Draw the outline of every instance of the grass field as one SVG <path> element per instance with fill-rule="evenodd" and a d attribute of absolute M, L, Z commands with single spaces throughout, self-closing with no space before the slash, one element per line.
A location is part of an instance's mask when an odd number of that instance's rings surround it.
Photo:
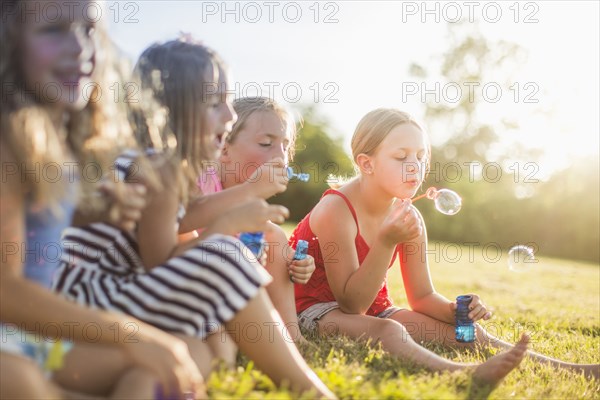
<path fill-rule="evenodd" d="M 433 280 L 437 291 L 449 298 L 466 293 L 477 293 L 494 311 L 494 318 L 482 324 L 498 336 L 511 342 L 525 330 L 532 334 L 531 349 L 556 358 L 577 363 L 600 363 L 600 269 L 598 265 L 567 260 L 541 258 L 526 271 L 521 273 L 509 271 L 505 253 L 498 262 L 486 262 L 497 255 L 491 249 L 487 255 L 476 247 L 469 253 L 469 249 L 462 247 L 462 256 L 457 258 L 457 249 L 438 242 L 436 252 L 429 255 Z M 469 376 L 465 373 L 448 373 L 436 374 L 414 367 L 387 355 L 377 347 L 370 348 L 343 338 L 335 339 L 318 339 L 316 348 L 303 351 L 304 357 L 320 377 L 341 399 L 466 399 L 469 395 Z M 600 399 L 600 381 L 588 380 L 579 375 L 554 369 L 526 360 L 490 395 L 490 399 Z M 209 381 L 209 393 L 216 398 L 290 398 L 290 393 L 276 387 L 244 358 L 240 357 L 237 371 L 231 372 L 223 371 L 213 374 Z M 482 361 L 496 353 L 492 350 L 470 352 L 447 349 L 425 344 L 427 347 L 448 358 L 458 361 Z M 399 269 L 396 265 L 389 272 L 390 290 L 397 306 L 407 306 Z"/>

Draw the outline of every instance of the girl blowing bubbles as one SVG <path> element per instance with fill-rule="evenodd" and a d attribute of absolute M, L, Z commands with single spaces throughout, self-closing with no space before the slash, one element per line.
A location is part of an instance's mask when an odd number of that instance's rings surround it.
<path fill-rule="evenodd" d="M 330 257 L 313 242 L 311 251 L 317 251 L 317 268 L 312 279 L 304 286 L 296 285 L 296 298 L 301 324 L 308 328 L 323 330 L 323 326 L 339 323 L 340 331 L 356 338 L 368 324 L 370 337 L 379 338 L 392 353 L 408 357 L 418 363 L 436 370 L 458 368 L 447 361 L 431 356 L 412 341 L 391 344 L 387 335 L 399 335 L 418 342 L 429 340 L 452 346 L 474 346 L 456 342 L 454 335 L 454 313 L 457 305 L 437 293 L 432 284 L 426 259 L 417 254 L 402 253 L 407 242 L 426 250 L 427 238 L 424 220 L 410 201 L 423 181 L 430 158 L 426 137 L 422 129 L 409 115 L 397 110 L 381 109 L 371 112 L 362 119 L 356 129 L 352 142 L 354 160 L 360 171 L 360 175 L 337 190 L 328 190 L 315 208 L 296 228 L 292 241 L 317 237 L 322 249 L 330 250 L 327 243 L 335 243 L 336 257 Z M 399 257 L 404 285 L 411 310 L 394 308 L 387 292 L 386 271 Z M 598 378 L 600 371 L 599 364 L 575 364 L 553 359 L 532 351 L 526 352 L 533 360 Z M 468 317 L 475 321 L 491 319 L 491 313 L 477 295 L 473 295 Z M 491 335 L 476 324 L 477 343 L 502 349 L 513 349 L 511 345 Z M 492 359 L 476 369 L 475 375 L 493 381 L 508 371 L 495 365 Z M 499 356 L 511 359 L 510 355 L 520 351 L 525 347 L 517 345 L 517 349 Z M 516 364 L 502 362 L 508 369 Z M 332 219 L 342 223 L 331 224 Z"/>
<path fill-rule="evenodd" d="M 323 334 L 343 334 L 354 338 L 379 340 L 387 352 L 435 371 L 449 371 L 472 368 L 475 380 L 493 386 L 519 364 L 526 353 L 528 338 L 525 334 L 517 345 L 479 365 L 453 362 L 440 357 L 416 344 L 441 324 L 453 324 L 453 304 L 434 291 L 426 261 L 417 255 L 403 255 L 403 247 L 408 244 L 426 247 L 427 240 L 425 226 L 420 214 L 410 201 L 423 181 L 430 155 L 424 131 L 405 113 L 392 109 L 378 109 L 369 113 L 359 122 L 352 140 L 353 158 L 360 172 L 358 176 L 336 190 L 329 189 L 311 212 L 299 223 L 290 240 L 293 246 L 300 239 L 309 241 L 309 252 L 315 257 L 316 269 L 308 283 L 304 286 L 296 285 L 296 303 L 300 324 L 306 329 Z M 413 311 L 403 310 L 394 306 L 388 294 L 386 279 L 387 271 L 396 258 L 400 259 L 401 269 L 409 303 Z M 474 319 L 480 319 L 488 314 L 476 297 L 472 303 Z M 427 321 L 429 329 L 406 330 L 407 322 L 417 322 L 409 326 L 421 327 L 422 321 Z M 451 339 L 438 335 L 437 340 Z"/>
<path fill-rule="evenodd" d="M 2 332 L 2 347 L 0 353 L 0 398 L 61 398 L 69 394 L 77 399 L 86 394 L 98 396 L 111 394 L 118 398 L 151 396 L 155 381 L 160 381 L 171 393 L 195 392 L 202 395 L 202 378 L 183 341 L 128 316 L 94 310 L 71 303 L 47 290 L 55 266 L 43 250 L 59 243 L 61 230 L 71 221 L 79 190 L 83 196 L 99 199 L 108 206 L 113 202 L 113 212 L 102 212 L 95 207 L 84 214 L 129 230 L 137 219 L 144 204 L 144 187 L 104 185 L 101 193 L 82 173 L 84 164 L 111 159 L 109 149 L 131 142 L 131 131 L 122 102 L 113 102 L 111 96 L 99 97 L 97 91 L 82 93 L 86 83 L 106 84 L 108 76 L 115 77 L 116 71 L 109 62 L 110 54 L 108 47 L 98 50 L 103 32 L 84 11 L 92 8 L 87 0 L 76 4 L 56 3 L 58 18 L 48 18 L 41 12 L 46 3 L 33 1 L 3 1 L 0 13 L 0 77 L 2 92 L 0 112 L 0 153 L 3 177 L 0 192 L 0 216 L 2 248 L 0 271 L 0 328 Z M 153 385 L 142 386 L 132 383 L 131 377 L 151 370 Z M 47 167 L 59 168 L 59 181 L 37 175 Z M 61 337 L 75 341 L 74 349 L 65 354 L 71 344 L 58 341 Z M 43 335 L 58 332 L 58 336 L 48 340 Z M 68 168 L 75 163 L 80 169 L 79 174 Z M 95 328 L 93 335 L 85 329 L 91 326 Z"/>
<path fill-rule="evenodd" d="M 213 216 L 225 212 L 230 208 L 255 198 L 268 198 L 285 190 L 288 182 L 285 167 L 289 160 L 293 158 L 296 129 L 294 120 L 284 108 L 271 99 L 264 97 L 249 97 L 235 100 L 233 106 L 238 118 L 232 129 L 231 134 L 227 135 L 219 161 L 212 170 L 202 175 L 199 180 L 199 187 L 205 196 L 192 206 L 181 224 L 180 231 L 186 232 L 210 223 Z M 286 235 L 278 225 L 270 224 L 265 233 L 265 240 L 268 244 L 265 256 L 265 266 L 273 278 L 273 282 L 266 287 L 269 295 L 285 324 L 286 334 L 296 342 L 306 342 L 299 330 L 294 300 L 294 283 L 305 284 L 315 268 L 313 258 L 309 256 L 303 260 L 291 260 L 295 251 L 288 246 Z"/>

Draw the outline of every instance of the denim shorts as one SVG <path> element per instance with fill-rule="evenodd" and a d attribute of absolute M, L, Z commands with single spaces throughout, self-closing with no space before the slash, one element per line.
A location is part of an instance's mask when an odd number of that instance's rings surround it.
<path fill-rule="evenodd" d="M 16 354 L 31 359 L 37 364 L 47 377 L 51 376 L 53 371 L 60 369 L 62 366 L 64 357 L 71 349 L 73 345 L 72 342 L 65 340 L 50 340 L 43 337 L 39 334 L 30 333 L 20 329 L 16 325 L 0 323 L 0 332 L 1 336 L 0 351 L 9 354 Z"/>
<path fill-rule="evenodd" d="M 318 327 L 317 324 L 319 319 L 329 312 L 340 308 L 336 301 L 331 301 L 333 302 L 319 303 L 315 304 L 306 309 L 299 314 L 298 315 L 298 320 L 301 327 L 309 332 L 316 332 Z M 393 314 L 403 309 L 395 306 L 391 306 L 377 315 L 376 317 L 384 319 L 388 318 Z"/>

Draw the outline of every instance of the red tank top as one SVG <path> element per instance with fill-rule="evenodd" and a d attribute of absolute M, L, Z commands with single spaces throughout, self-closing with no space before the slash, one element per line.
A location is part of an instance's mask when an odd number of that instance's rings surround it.
<path fill-rule="evenodd" d="M 309 244 L 308 253 L 314 258 L 316 268 L 310 279 L 305 285 L 295 284 L 296 309 L 298 314 L 316 303 L 336 301 L 327 280 L 324 264 L 324 259 L 335 260 L 337 246 L 330 244 L 320 247 L 318 239 L 312 231 L 309 223 L 310 213 L 298 224 L 288 242 L 294 249 L 298 240 L 306 240 Z M 359 264 L 361 266 L 370 249 L 360 232 L 356 213 L 348 198 L 337 190 L 330 189 L 324 192 L 322 198 L 330 193 L 340 196 L 346 203 L 355 221 L 357 228 L 357 233 L 355 241 Z M 388 294 L 387 281 L 385 279 L 375 299 L 366 313 L 367 315 L 376 316 L 394 304 Z M 398 245 L 388 268 L 392 266 L 399 252 Z"/>

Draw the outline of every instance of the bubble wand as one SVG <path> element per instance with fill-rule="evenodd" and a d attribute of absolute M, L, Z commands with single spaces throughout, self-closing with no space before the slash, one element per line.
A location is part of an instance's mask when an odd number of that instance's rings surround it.
<path fill-rule="evenodd" d="M 411 204 L 418 200 L 425 197 L 433 201 L 437 210 L 446 215 L 453 215 L 459 212 L 462 206 L 462 198 L 455 192 L 448 189 L 438 189 L 434 187 L 429 187 L 424 194 L 418 196 L 411 199 Z"/>

